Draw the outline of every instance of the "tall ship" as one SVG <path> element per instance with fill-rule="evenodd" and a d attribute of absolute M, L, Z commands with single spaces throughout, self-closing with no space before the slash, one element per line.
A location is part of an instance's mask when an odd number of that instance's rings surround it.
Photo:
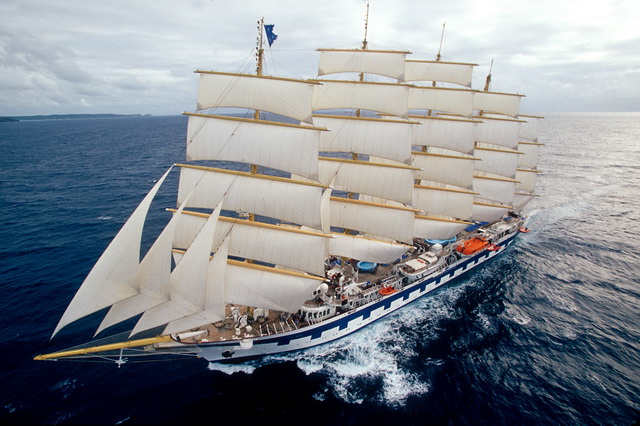
<path fill-rule="evenodd" d="M 537 117 L 519 114 L 522 95 L 489 91 L 490 73 L 483 90 L 471 89 L 474 64 L 433 60 L 410 59 L 411 51 L 369 50 L 366 35 L 360 49 L 320 49 L 317 79 L 301 80 L 263 75 L 263 32 L 271 45 L 275 37 L 272 27 L 259 22 L 256 74 L 200 71 L 196 112 L 187 113 L 186 162 L 172 165 L 141 202 L 91 270 L 61 318 L 52 335 L 83 317 L 102 315 L 91 342 L 59 352 L 36 356 L 37 360 L 96 358 L 122 362 L 194 355 L 212 362 L 233 362 L 312 347 L 346 337 L 457 278 L 506 251 L 520 233 L 527 231 L 521 211 L 534 195 L 538 152 Z M 142 229 L 153 198 L 170 173 L 180 174 L 176 205 L 168 208 L 170 219 L 147 252 L 141 257 Z M 124 324 L 133 324 L 127 332 L 110 333 Z"/>

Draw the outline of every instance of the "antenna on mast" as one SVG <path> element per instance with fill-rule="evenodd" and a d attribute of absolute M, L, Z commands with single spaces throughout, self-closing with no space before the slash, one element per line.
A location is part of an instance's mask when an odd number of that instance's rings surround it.
<path fill-rule="evenodd" d="M 367 49 L 367 43 L 368 45 L 367 38 L 368 25 L 369 7 L 369 2 L 367 2 L 367 6 L 365 18 L 365 32 L 364 39 L 362 45 L 362 49 L 365 50 Z M 364 81 L 364 74 L 362 71 L 359 75 L 359 79 L 361 82 Z M 361 110 L 357 108 L 356 113 L 356 117 L 360 117 L 361 115 Z M 355 160 L 359 159 L 356 153 L 353 153 L 351 157 Z M 349 195 L 349 198 L 351 198 L 351 195 Z"/>
<path fill-rule="evenodd" d="M 445 27 L 446 23 L 443 23 L 441 37 L 439 48 L 436 59 L 436 61 L 440 61 L 441 57 L 441 51 L 443 42 Z"/>
<path fill-rule="evenodd" d="M 257 28 L 259 34 L 257 38 L 257 45 L 256 62 L 257 60 L 256 71 L 257 75 L 262 75 L 263 61 L 264 52 L 263 45 L 263 38 L 264 18 L 261 18 L 261 20 L 257 21 Z"/>
<path fill-rule="evenodd" d="M 369 13 L 369 2 L 367 2 L 367 6 L 365 20 L 365 33 L 363 42 L 362 47 L 363 50 L 366 50 L 368 42 L 367 41 L 368 19 Z"/>
<path fill-rule="evenodd" d="M 488 91 L 491 80 L 491 74 L 493 63 L 493 59 L 492 59 L 489 72 L 486 78 L 485 87 L 484 86 L 484 91 Z"/>

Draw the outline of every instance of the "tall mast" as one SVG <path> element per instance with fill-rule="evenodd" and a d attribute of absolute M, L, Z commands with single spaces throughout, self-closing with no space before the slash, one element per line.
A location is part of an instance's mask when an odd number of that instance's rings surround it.
<path fill-rule="evenodd" d="M 444 36 L 445 27 L 446 23 L 443 23 L 441 35 L 441 41 L 440 39 L 439 49 L 436 57 L 436 61 L 440 61 L 441 59 L 441 53 Z M 433 115 L 433 111 L 428 109 L 427 116 L 431 116 Z M 436 81 L 432 81 L 432 87 L 436 87 Z M 424 151 L 422 152 L 426 152 L 426 146 L 423 146 L 422 150 Z"/>
<path fill-rule="evenodd" d="M 258 34 L 257 41 L 256 66 L 256 74 L 259 76 L 263 75 L 263 59 L 264 55 L 263 42 L 263 38 L 264 18 L 262 17 L 257 23 Z M 251 164 L 251 173 L 257 174 L 258 168 L 256 164 Z M 260 111 L 255 109 L 254 115 L 254 119 L 259 120 L 260 118 Z"/>
<path fill-rule="evenodd" d="M 484 87 L 484 91 L 489 91 L 489 87 L 491 80 L 491 73 L 493 64 L 493 60 L 492 59 L 489 72 L 486 78 L 485 86 Z"/>
<path fill-rule="evenodd" d="M 364 38 L 362 44 L 362 50 L 366 50 L 368 45 L 367 38 L 368 25 L 369 7 L 369 3 L 367 3 L 367 6 L 365 18 L 365 22 L 364 26 L 365 30 Z M 360 73 L 359 77 L 361 82 L 364 81 L 364 73 Z M 360 109 L 356 109 L 356 117 L 360 117 L 361 113 Z M 353 159 L 356 160 L 357 158 L 357 154 L 353 154 Z"/>
<path fill-rule="evenodd" d="M 445 27 L 446 23 L 443 23 L 443 24 L 440 43 L 439 48 L 436 59 L 436 61 L 440 61 L 441 59 L 441 51 L 443 42 Z"/>
<path fill-rule="evenodd" d="M 483 90 L 488 93 L 491 80 L 491 73 L 493 64 L 493 60 L 492 59 L 489 72 L 487 75 L 484 88 Z M 484 111 L 480 110 L 478 115 L 481 116 L 484 114 Z"/>
<path fill-rule="evenodd" d="M 367 35 L 368 25 L 369 7 L 369 3 L 367 3 L 367 6 L 365 18 L 365 33 L 363 42 L 362 47 L 363 51 L 367 49 Z"/>

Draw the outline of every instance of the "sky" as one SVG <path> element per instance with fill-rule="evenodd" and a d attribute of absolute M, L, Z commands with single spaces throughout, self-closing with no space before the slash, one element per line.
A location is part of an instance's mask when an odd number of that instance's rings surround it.
<path fill-rule="evenodd" d="M 367 0 L 0 0 L 0 116 L 52 114 L 101 113 L 169 115 L 195 110 L 197 69 L 252 73 L 255 69 L 256 23 L 262 16 L 278 36 L 272 47 L 265 46 L 267 58 L 266 74 L 307 79 L 317 76 L 318 48 L 358 48 L 362 45 Z M 445 23 L 441 60 L 476 63 L 473 88 L 481 90 L 493 59 L 491 91 L 525 94 L 520 111 L 537 115 L 547 112 L 601 112 L 640 111 L 640 1 L 634 0 L 448 0 L 370 0 L 367 38 L 370 49 L 412 51 L 411 59 L 435 60 Z"/>

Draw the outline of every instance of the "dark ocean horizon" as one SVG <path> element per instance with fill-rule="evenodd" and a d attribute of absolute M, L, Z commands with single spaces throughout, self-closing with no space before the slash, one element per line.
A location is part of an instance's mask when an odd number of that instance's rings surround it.
<path fill-rule="evenodd" d="M 126 363 L 120 368 L 109 362 L 33 361 L 35 355 L 69 347 L 90 338 L 99 319 L 95 315 L 68 326 L 50 341 L 54 328 L 85 276 L 142 198 L 173 162 L 184 161 L 186 118 L 182 116 L 27 121 L 0 124 L 0 199 L 4 206 L 0 229 L 0 304 L 2 323 L 0 342 L 0 419 L 3 424 L 158 424 L 271 421 L 308 424 L 442 424 L 525 425 L 558 424 L 630 425 L 640 420 L 640 269 L 638 244 L 640 216 L 640 113 L 549 113 L 540 124 L 540 142 L 545 144 L 540 154 L 537 196 L 526 209 L 529 228 L 505 254 L 361 331 L 342 340 L 308 350 L 269 357 L 237 365 L 211 365 L 199 358 L 150 363 Z M 163 209 L 174 205 L 178 174 L 173 172 L 153 203 L 144 242 L 147 246 L 169 216 Z"/>

